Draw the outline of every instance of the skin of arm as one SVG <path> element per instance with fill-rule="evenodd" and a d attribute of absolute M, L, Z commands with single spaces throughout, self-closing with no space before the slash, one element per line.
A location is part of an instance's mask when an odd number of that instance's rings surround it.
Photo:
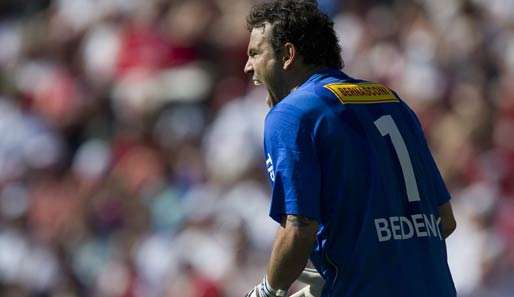
<path fill-rule="evenodd" d="M 318 223 L 314 220 L 299 216 L 292 215 L 288 215 L 283 218 L 281 226 L 278 231 L 274 242 L 272 251 L 267 270 L 267 276 L 269 284 L 275 289 L 287 290 L 298 277 L 306 265 L 308 259 L 316 240 L 316 234 L 318 227 Z"/>
<path fill-rule="evenodd" d="M 447 202 L 438 207 L 438 208 L 441 219 L 441 231 L 444 238 L 447 238 L 456 229 L 456 225 L 457 225 L 453 214 L 452 207 L 450 202 Z"/>

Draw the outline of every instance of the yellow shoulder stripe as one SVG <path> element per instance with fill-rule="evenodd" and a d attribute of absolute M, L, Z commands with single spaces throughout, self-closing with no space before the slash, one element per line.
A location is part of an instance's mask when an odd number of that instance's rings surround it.
<path fill-rule="evenodd" d="M 337 96 L 341 103 L 346 104 L 364 104 L 379 103 L 398 102 L 399 100 L 391 90 L 381 84 L 375 83 L 332 83 L 323 86 L 330 90 L 333 94 Z"/>

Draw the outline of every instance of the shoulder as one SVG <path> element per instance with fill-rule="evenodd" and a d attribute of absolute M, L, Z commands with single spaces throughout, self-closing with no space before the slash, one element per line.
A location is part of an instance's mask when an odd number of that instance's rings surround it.
<path fill-rule="evenodd" d="M 315 105 L 309 102 L 314 98 L 312 94 L 301 92 L 296 92 L 288 96 L 281 101 L 270 110 L 266 118 L 264 132 L 265 144 L 273 145 L 277 145 L 281 147 L 286 147 L 295 150 L 306 145 L 311 142 L 315 134 L 315 125 L 317 118 Z"/>
<path fill-rule="evenodd" d="M 310 91 L 296 91 L 286 97 L 270 110 L 266 118 L 266 125 L 274 125 L 278 124 L 285 125 L 293 125 L 304 126 L 315 120 L 320 111 L 321 108 L 319 96 L 314 92 Z"/>

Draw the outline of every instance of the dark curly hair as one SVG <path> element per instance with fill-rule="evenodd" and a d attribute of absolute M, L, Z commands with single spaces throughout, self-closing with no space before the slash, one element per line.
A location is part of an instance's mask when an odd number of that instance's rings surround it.
<path fill-rule="evenodd" d="M 247 27 L 250 32 L 252 29 L 262 27 L 267 22 L 273 25 L 270 42 L 276 55 L 279 55 L 283 44 L 289 42 L 295 45 L 305 64 L 317 66 L 332 67 L 340 69 L 344 66 L 341 56 L 341 49 L 339 45 L 337 37 L 333 28 L 333 22 L 318 7 L 316 1 L 312 0 L 276 0 L 274 1 L 257 4 L 253 6 L 247 18 Z"/>

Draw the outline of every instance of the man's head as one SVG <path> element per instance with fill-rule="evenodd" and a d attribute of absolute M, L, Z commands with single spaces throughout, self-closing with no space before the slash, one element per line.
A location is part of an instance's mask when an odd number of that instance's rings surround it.
<path fill-rule="evenodd" d="M 256 84 L 262 83 L 267 87 L 271 101 L 270 105 L 274 105 L 289 93 L 300 81 L 305 73 L 319 68 L 326 67 L 342 68 L 343 64 L 340 54 L 341 50 L 335 33 L 333 29 L 333 22 L 323 13 L 319 9 L 315 1 L 301 0 L 276 0 L 271 2 L 262 3 L 253 7 L 247 19 L 247 25 L 251 34 L 248 49 L 248 60 L 245 67 L 245 72 L 252 75 Z"/>

